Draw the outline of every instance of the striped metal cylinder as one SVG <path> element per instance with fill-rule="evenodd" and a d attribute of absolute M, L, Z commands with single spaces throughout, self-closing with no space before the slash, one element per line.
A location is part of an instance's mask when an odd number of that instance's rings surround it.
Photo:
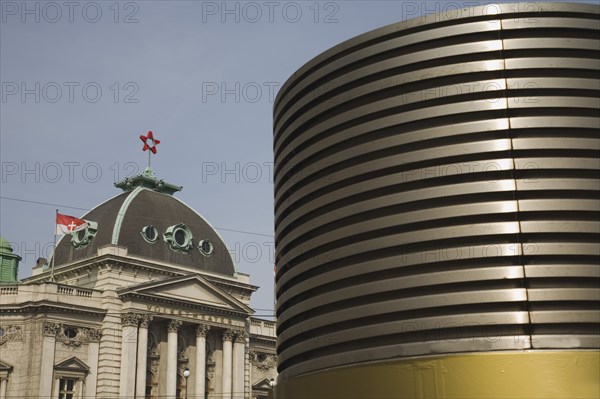
<path fill-rule="evenodd" d="M 279 378 L 289 378 L 329 368 L 422 355 L 529 349 L 600 348 L 599 231 L 600 29 L 599 6 L 561 3 L 523 3 L 482 6 L 425 16 L 370 31 L 326 51 L 303 66 L 282 87 L 274 105 L 275 202 Z"/>

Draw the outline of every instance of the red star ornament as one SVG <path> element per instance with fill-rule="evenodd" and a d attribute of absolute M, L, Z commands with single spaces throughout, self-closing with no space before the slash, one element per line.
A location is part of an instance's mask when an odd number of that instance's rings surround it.
<path fill-rule="evenodd" d="M 144 143 L 143 150 L 144 151 L 149 150 L 154 154 L 158 153 L 157 152 L 156 146 L 161 143 L 160 142 L 160 141 L 154 138 L 152 131 L 148 131 L 148 134 L 145 136 L 140 134 L 140 138 L 143 143 Z"/>

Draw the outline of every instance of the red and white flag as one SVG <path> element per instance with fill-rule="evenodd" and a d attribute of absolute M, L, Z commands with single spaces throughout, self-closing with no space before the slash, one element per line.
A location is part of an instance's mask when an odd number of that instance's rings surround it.
<path fill-rule="evenodd" d="M 85 220 L 81 219 L 71 216 L 58 213 L 56 215 L 56 234 L 69 234 L 86 228 L 88 224 Z"/>

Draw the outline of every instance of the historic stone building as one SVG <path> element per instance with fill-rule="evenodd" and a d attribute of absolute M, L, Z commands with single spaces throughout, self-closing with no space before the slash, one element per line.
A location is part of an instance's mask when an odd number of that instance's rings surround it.
<path fill-rule="evenodd" d="M 17 282 L 18 259 L 5 239 L 0 241 L 0 398 L 52 398 L 57 399 L 110 398 L 262 398 L 267 396 L 272 379 L 276 377 L 275 332 L 274 322 L 251 318 L 250 297 L 257 287 L 249 283 L 249 276 L 235 271 L 232 259 L 221 237 L 199 214 L 173 196 L 180 188 L 157 179 L 150 169 L 143 174 L 117 184 L 124 192 L 94 208 L 83 217 L 88 222 L 87 229 L 62 237 L 56 248 L 53 268 L 41 259 L 33 270 L 33 276 Z"/>

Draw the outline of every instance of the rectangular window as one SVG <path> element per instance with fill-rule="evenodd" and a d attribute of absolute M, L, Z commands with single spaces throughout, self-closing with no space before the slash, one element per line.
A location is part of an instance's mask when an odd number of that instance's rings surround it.
<path fill-rule="evenodd" d="M 72 379 L 64 378 L 59 379 L 59 392 L 58 399 L 75 399 L 75 386 L 76 380 Z"/>

